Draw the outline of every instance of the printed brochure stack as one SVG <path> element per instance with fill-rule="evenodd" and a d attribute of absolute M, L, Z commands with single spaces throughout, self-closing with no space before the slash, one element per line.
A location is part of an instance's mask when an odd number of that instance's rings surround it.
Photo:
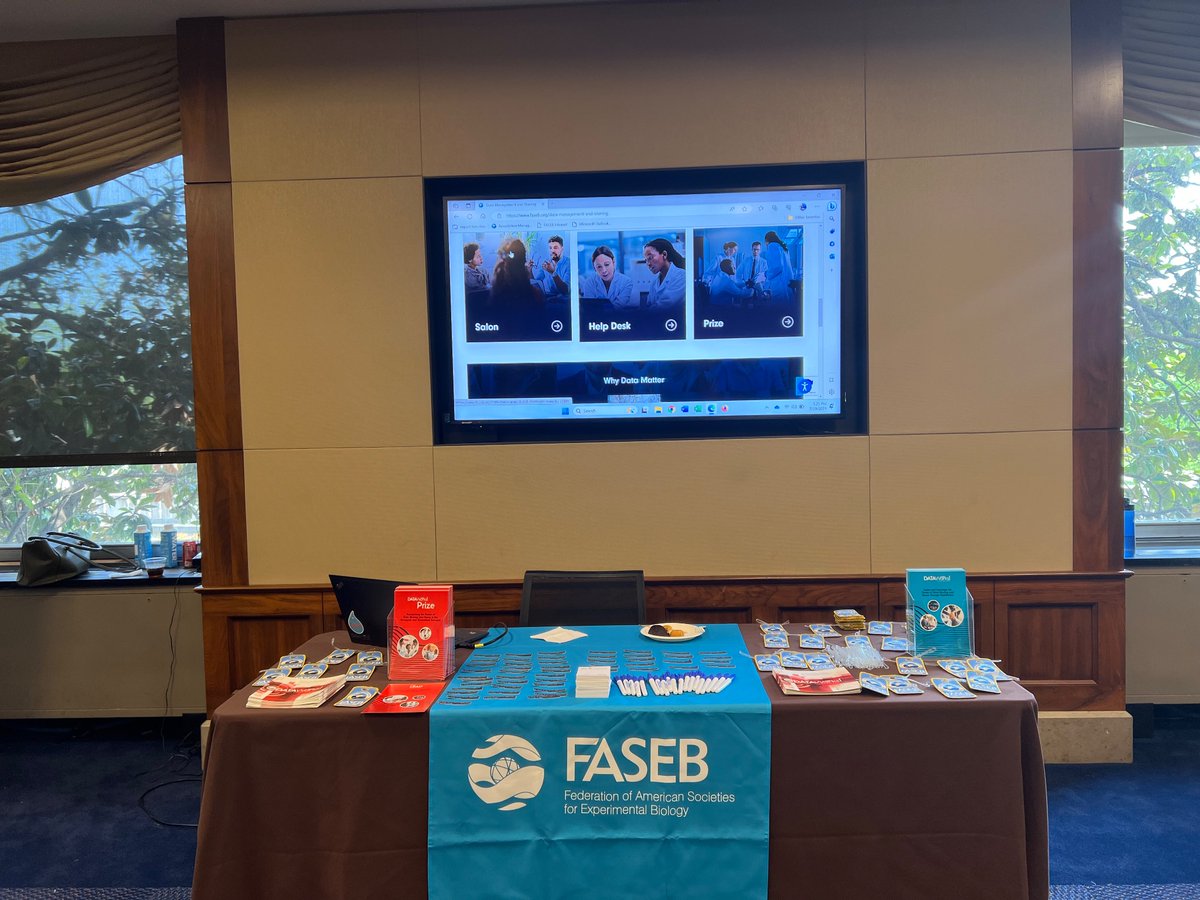
<path fill-rule="evenodd" d="M 248 697 L 245 705 L 249 708 L 264 708 L 291 709 L 319 707 L 345 685 L 347 679 L 343 675 L 323 678 L 280 676 L 260 687 Z"/>

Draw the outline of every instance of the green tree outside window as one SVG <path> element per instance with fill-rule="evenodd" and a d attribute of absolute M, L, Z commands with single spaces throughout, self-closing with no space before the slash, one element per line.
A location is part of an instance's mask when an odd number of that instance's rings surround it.
<path fill-rule="evenodd" d="M 1200 522 L 1200 295 L 1197 291 L 1197 269 L 1200 259 L 1200 146 L 1130 148 L 1125 151 L 1125 284 L 1124 307 L 1125 343 L 1125 407 L 1124 490 L 1136 506 L 1138 520 L 1161 522 Z"/>
<path fill-rule="evenodd" d="M 77 530 L 101 540 L 127 541 L 138 522 L 197 523 L 195 463 L 174 461 L 149 465 L 90 466 L 88 457 L 160 452 L 194 453 L 195 443 L 182 160 L 176 157 L 95 187 L 43 202 L 0 209 L 0 456 L 10 468 L 0 468 L 0 543 L 18 543 L 28 535 L 47 529 Z M 79 466 L 44 467 L 38 459 L 79 455 Z"/>

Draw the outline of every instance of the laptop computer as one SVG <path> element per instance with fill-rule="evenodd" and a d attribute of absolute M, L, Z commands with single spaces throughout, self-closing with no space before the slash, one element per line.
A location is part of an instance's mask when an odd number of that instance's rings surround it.
<path fill-rule="evenodd" d="M 340 611 L 353 642 L 383 647 L 387 645 L 387 617 L 393 608 L 395 587 L 413 584 L 413 582 L 401 582 L 331 574 L 329 578 L 339 605 Z"/>

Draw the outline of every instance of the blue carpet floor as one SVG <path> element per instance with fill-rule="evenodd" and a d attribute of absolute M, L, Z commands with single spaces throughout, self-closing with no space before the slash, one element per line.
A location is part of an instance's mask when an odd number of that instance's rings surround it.
<path fill-rule="evenodd" d="M 0 888 L 176 888 L 190 885 L 196 845 L 196 829 L 160 826 L 138 805 L 142 794 L 155 785 L 171 782 L 145 796 L 146 809 L 163 822 L 196 823 L 200 792 L 197 738 L 201 716 L 168 720 L 0 720 Z"/>
<path fill-rule="evenodd" d="M 196 823 L 199 807 L 198 716 L 164 722 L 153 720 L 0 721 L 0 900 L 187 900 L 195 854 L 196 830 L 156 823 Z M 1051 898 L 1059 900 L 1200 900 L 1200 707 L 1158 707 L 1153 737 L 1135 739 L 1133 765 L 1048 766 Z"/>
<path fill-rule="evenodd" d="M 1200 707 L 1158 707 L 1153 738 L 1135 739 L 1133 765 L 1057 765 L 1047 767 L 1051 883 L 1060 885 L 1195 885 L 1194 892 L 1178 896 L 1200 897 Z"/>

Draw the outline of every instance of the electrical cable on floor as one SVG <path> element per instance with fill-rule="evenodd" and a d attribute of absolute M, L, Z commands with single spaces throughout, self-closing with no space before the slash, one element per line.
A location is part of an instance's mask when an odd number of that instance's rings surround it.
<path fill-rule="evenodd" d="M 149 788 L 141 794 L 138 800 L 138 805 L 154 823 L 168 827 L 191 828 L 198 828 L 198 823 L 183 823 L 166 821 L 155 816 L 146 806 L 146 799 L 152 793 L 166 786 L 183 783 L 192 783 L 201 781 L 202 776 L 196 775 L 162 782 Z"/>
<path fill-rule="evenodd" d="M 180 575 L 175 580 L 173 588 L 173 605 L 168 627 L 168 643 L 170 651 L 170 662 L 167 682 L 164 691 L 164 712 L 160 722 L 160 742 L 163 752 L 166 752 L 165 737 L 166 720 L 171 711 L 171 695 L 173 690 L 177 665 L 177 620 L 180 616 L 180 586 L 184 576 Z M 165 763 L 155 768 L 138 774 L 135 779 L 168 767 L 171 774 L 180 774 L 199 753 L 198 743 L 184 751 L 184 744 L 192 737 L 189 732 L 179 740 Z M 199 782 L 203 776 L 198 774 L 163 781 L 145 790 L 138 798 L 138 806 L 154 823 L 167 827 L 198 828 L 198 823 L 183 823 L 166 821 L 156 816 L 147 808 L 146 801 L 150 794 L 164 787 L 176 784 Z M 179 761 L 183 764 L 169 769 L 175 761 Z"/>
<path fill-rule="evenodd" d="M 197 761 L 199 756 L 199 745 L 190 746 L 185 748 L 184 744 L 193 737 L 193 733 L 189 732 L 180 739 L 176 746 L 171 752 L 166 761 L 155 767 L 135 774 L 131 779 L 135 780 L 166 769 L 171 775 L 183 775 L 185 770 L 193 761 Z"/>

